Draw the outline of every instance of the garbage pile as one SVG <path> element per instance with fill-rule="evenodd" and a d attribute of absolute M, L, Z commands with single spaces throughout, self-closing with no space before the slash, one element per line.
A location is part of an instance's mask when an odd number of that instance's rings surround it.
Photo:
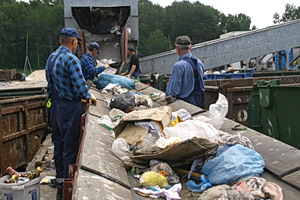
<path fill-rule="evenodd" d="M 37 167 L 35 171 L 32 171 L 21 173 L 18 172 L 11 167 L 8 167 L 6 171 L 8 174 L 8 178 L 3 182 L 8 184 L 11 183 L 15 183 L 22 184 L 30 181 L 40 176 L 40 172 L 41 173 L 43 169 L 41 167 Z"/>
<path fill-rule="evenodd" d="M 163 198 L 172 200 L 181 199 L 180 192 L 184 188 L 199 199 L 283 199 L 282 190 L 277 184 L 271 183 L 260 177 L 264 170 L 265 162 L 261 155 L 255 151 L 249 139 L 239 134 L 233 135 L 219 130 L 222 125 L 228 110 L 228 103 L 225 97 L 220 93 L 218 101 L 210 106 L 208 116 L 193 117 L 183 108 L 174 113 L 169 105 L 151 109 L 148 102 L 148 108 L 144 110 L 134 110 L 136 97 L 128 92 L 115 95 L 111 101 L 110 106 L 114 108 L 109 115 L 100 119 L 100 123 L 109 127 L 114 133 L 116 138 L 112 145 L 112 152 L 123 161 L 124 165 L 131 168 L 131 172 L 137 180 L 140 186 L 133 188 L 139 195 L 152 198 Z"/>

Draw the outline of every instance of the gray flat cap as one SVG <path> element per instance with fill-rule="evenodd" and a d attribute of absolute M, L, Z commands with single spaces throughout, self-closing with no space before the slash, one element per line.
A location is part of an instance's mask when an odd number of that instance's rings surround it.
<path fill-rule="evenodd" d="M 176 39 L 175 44 L 178 45 L 191 45 L 191 39 L 187 36 L 178 36 Z"/>

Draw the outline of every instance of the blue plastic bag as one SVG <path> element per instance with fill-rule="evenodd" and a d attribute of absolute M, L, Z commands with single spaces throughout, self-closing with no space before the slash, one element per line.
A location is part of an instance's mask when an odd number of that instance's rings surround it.
<path fill-rule="evenodd" d="M 193 192 L 202 192 L 211 187 L 212 187 L 212 184 L 206 179 L 204 175 L 200 175 L 202 176 L 200 177 L 202 182 L 200 184 L 196 184 L 195 181 L 191 180 L 189 180 L 186 184 L 186 185 L 188 189 L 189 190 Z"/>
<path fill-rule="evenodd" d="M 238 144 L 230 147 L 228 146 L 220 146 L 217 153 L 216 157 L 206 162 L 202 168 L 202 172 L 206 175 L 208 180 L 214 185 L 224 184 L 228 184 L 233 183 L 242 179 L 253 176 L 259 176 L 264 172 L 265 163 L 261 155 L 255 151 Z"/>
<path fill-rule="evenodd" d="M 117 75 L 109 74 L 100 74 L 100 75 L 97 81 L 96 79 L 94 82 L 95 83 L 97 88 L 100 89 L 102 89 L 108 85 L 109 83 L 118 84 L 130 90 L 135 88 L 135 84 L 134 81 L 126 77 Z"/>

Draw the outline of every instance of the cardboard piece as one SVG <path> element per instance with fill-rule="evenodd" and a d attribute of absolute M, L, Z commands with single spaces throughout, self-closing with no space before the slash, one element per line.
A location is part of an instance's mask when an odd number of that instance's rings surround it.
<path fill-rule="evenodd" d="M 129 113 L 125 116 L 123 117 L 121 122 L 114 128 L 114 131 L 117 138 L 123 131 L 127 126 L 128 123 L 133 123 L 136 121 L 156 121 L 160 123 L 162 127 L 163 128 L 169 125 L 170 124 L 172 115 L 172 111 L 171 107 L 167 106 L 161 106 L 163 107 L 148 109 L 149 110 L 134 111 Z M 131 132 L 127 132 L 128 135 Z M 124 135 L 121 136 L 124 137 Z"/>
<path fill-rule="evenodd" d="M 124 138 L 127 142 L 128 144 L 132 145 L 136 145 L 148 134 L 148 130 L 145 129 L 141 127 L 130 123 L 131 124 L 128 124 L 118 137 L 119 138 Z"/>
<path fill-rule="evenodd" d="M 208 155 L 212 153 L 217 149 L 218 145 L 218 143 L 211 142 L 208 140 L 204 138 L 193 138 L 180 143 L 176 144 L 160 151 L 148 155 L 144 154 L 131 156 L 134 158 L 132 159 L 144 160 L 148 160 L 155 159 L 166 162 L 170 164 L 170 163 L 174 164 L 171 166 L 176 166 L 176 162 L 178 166 L 184 164 L 189 164 L 194 160 L 203 156 Z M 184 161 L 184 163 L 181 162 Z"/>

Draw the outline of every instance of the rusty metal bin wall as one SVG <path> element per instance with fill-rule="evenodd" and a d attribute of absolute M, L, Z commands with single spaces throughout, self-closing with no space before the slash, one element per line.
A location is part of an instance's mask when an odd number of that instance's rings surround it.
<path fill-rule="evenodd" d="M 281 81 L 281 85 L 294 84 L 300 84 L 300 75 L 293 76 L 288 76 L 260 77 L 245 79 L 231 79 L 213 80 L 209 80 L 205 81 L 205 109 L 208 109 L 210 104 L 216 103 L 218 96 L 219 92 L 223 94 L 227 97 L 229 108 L 228 113 L 226 117 L 244 125 L 247 125 L 248 114 L 247 110 L 248 102 L 249 104 L 250 93 L 253 87 L 257 81 L 262 80 L 273 80 L 277 79 Z"/>
<path fill-rule="evenodd" d="M 0 174 L 5 172 L 6 168 L 9 166 L 16 168 L 20 167 L 30 162 L 40 147 L 42 136 L 47 133 L 47 112 L 45 104 L 46 100 L 46 95 L 35 95 L 35 96 L 15 98 L 0 100 Z"/>

